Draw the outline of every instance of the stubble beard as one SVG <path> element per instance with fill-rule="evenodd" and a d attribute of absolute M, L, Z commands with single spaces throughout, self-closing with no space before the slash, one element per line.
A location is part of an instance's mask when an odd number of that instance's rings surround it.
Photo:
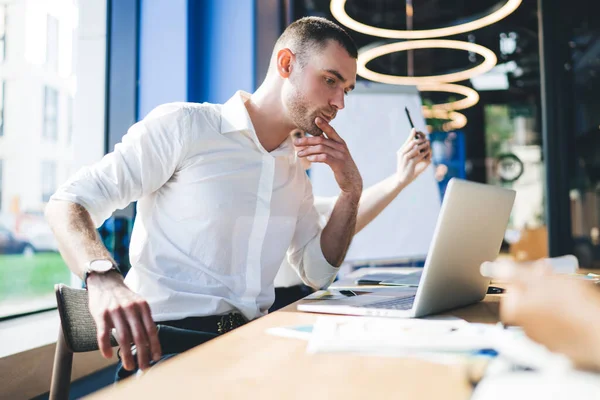
<path fill-rule="evenodd" d="M 294 125 L 303 132 L 307 133 L 313 136 L 320 136 L 324 132 L 316 125 L 315 120 L 318 115 L 313 115 L 309 112 L 308 103 L 305 98 L 301 93 L 296 92 L 291 101 L 288 108 L 290 115 L 290 117 Z"/>

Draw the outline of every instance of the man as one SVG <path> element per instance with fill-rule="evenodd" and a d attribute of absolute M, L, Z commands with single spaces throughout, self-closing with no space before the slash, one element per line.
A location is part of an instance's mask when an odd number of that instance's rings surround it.
<path fill-rule="evenodd" d="M 89 307 L 97 327 L 99 346 L 104 357 L 112 354 L 108 336 L 114 327 L 123 365 L 119 372 L 148 368 L 151 358 L 154 362 L 192 347 L 266 313 L 273 300 L 273 279 L 285 255 L 306 283 L 316 288 L 327 287 L 334 278 L 352 239 L 363 181 L 342 138 L 328 124 L 344 106 L 344 96 L 353 89 L 356 78 L 356 46 L 342 28 L 322 18 L 304 18 L 289 26 L 276 44 L 266 79 L 254 94 L 238 93 L 224 105 L 176 103 L 160 106 L 132 127 L 121 143 L 97 165 L 83 170 L 59 189 L 47 207 L 47 217 L 57 237 L 62 255 L 71 269 L 85 280 L 89 291 Z M 297 156 L 330 165 L 341 191 L 327 226 L 320 228 L 309 181 L 294 155 L 289 133 L 296 128 L 314 135 L 295 142 L 307 148 Z M 138 212 L 130 246 L 132 268 L 124 282 L 95 230 L 112 212 L 138 199 Z M 155 322 L 171 328 L 168 339 L 158 334 Z M 130 344 L 135 344 L 136 365 Z"/>
<path fill-rule="evenodd" d="M 355 87 L 357 48 L 343 28 L 323 18 L 303 18 L 290 25 L 276 43 L 267 77 L 253 95 L 238 92 L 225 105 L 176 103 L 160 106 L 129 130 L 115 150 L 92 167 L 81 170 L 54 194 L 45 212 L 58 241 L 60 252 L 71 270 L 85 281 L 89 294 L 89 308 L 97 327 L 100 352 L 106 357 L 113 355 L 109 339 L 112 328 L 119 345 L 122 364 L 117 373 L 119 378 L 176 354 L 265 314 L 273 301 L 273 280 L 286 253 L 290 263 L 313 288 L 327 287 L 336 275 L 354 233 L 358 205 L 363 182 L 343 140 L 328 123 L 344 108 L 344 97 Z M 297 128 L 314 136 L 300 139 L 295 144 L 307 147 L 297 156 L 330 166 L 341 191 L 328 224 L 320 229 L 309 180 L 294 156 L 290 133 Z M 130 246 L 131 269 L 124 281 L 95 230 L 113 211 L 137 200 L 138 210 Z M 170 335 L 158 337 L 156 322 Z"/>
<path fill-rule="evenodd" d="M 355 233 L 359 232 L 384 210 L 399 194 L 402 190 L 418 177 L 431 163 L 431 149 L 425 135 L 413 129 L 405 142 L 397 153 L 397 166 L 396 173 L 365 190 L 362 194 L 358 209 Z M 275 302 L 271 308 L 271 312 L 281 308 L 306 296 L 314 291 L 310 286 L 305 285 L 290 265 L 284 260 L 274 281 L 275 289 Z M 315 207 L 321 218 L 321 224 L 325 226 L 337 198 L 315 197 Z M 415 157 L 411 150 L 424 144 L 426 148 Z M 312 165 L 305 157 L 299 160 L 307 171 Z M 295 138 L 304 137 L 303 133 L 297 131 L 292 133 Z M 303 147 L 296 147 L 296 151 L 302 151 Z"/>

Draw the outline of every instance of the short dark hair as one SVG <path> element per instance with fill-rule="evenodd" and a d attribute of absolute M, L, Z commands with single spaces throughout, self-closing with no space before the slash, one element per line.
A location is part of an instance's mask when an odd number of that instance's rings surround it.
<path fill-rule="evenodd" d="M 279 38 L 275 46 L 275 50 L 285 47 L 289 47 L 301 57 L 308 50 L 312 47 L 316 47 L 322 49 L 331 40 L 335 41 L 345 49 L 350 56 L 356 59 L 358 56 L 358 51 L 355 43 L 348 33 L 341 27 L 337 24 L 327 19 L 319 17 L 303 17 L 288 26 Z"/>

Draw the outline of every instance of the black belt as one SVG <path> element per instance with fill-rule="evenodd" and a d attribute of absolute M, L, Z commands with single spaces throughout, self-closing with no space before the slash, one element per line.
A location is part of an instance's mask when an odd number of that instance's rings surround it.
<path fill-rule="evenodd" d="M 193 317 L 177 320 L 157 322 L 159 343 L 160 342 L 163 354 L 180 353 L 186 351 L 219 335 L 226 333 L 243 325 L 249 321 L 242 314 L 234 312 L 228 314 L 217 316 Z M 131 347 L 132 355 L 137 355 L 136 346 L 132 343 Z M 120 360 L 120 347 L 117 354 Z"/>
<path fill-rule="evenodd" d="M 227 314 L 218 316 L 190 317 L 179 320 L 163 321 L 158 322 L 159 325 L 165 325 L 177 328 L 210 333 L 218 335 L 226 333 L 243 325 L 249 321 L 241 314 L 236 312 Z"/>

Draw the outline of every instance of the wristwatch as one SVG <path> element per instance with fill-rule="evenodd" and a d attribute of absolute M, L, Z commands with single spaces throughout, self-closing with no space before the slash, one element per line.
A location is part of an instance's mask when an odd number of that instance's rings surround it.
<path fill-rule="evenodd" d="M 117 265 L 112 260 L 108 259 L 94 259 L 88 263 L 84 271 L 83 280 L 87 287 L 87 279 L 91 273 L 98 274 L 106 274 L 112 271 L 116 271 L 120 273 L 121 272 Z"/>

